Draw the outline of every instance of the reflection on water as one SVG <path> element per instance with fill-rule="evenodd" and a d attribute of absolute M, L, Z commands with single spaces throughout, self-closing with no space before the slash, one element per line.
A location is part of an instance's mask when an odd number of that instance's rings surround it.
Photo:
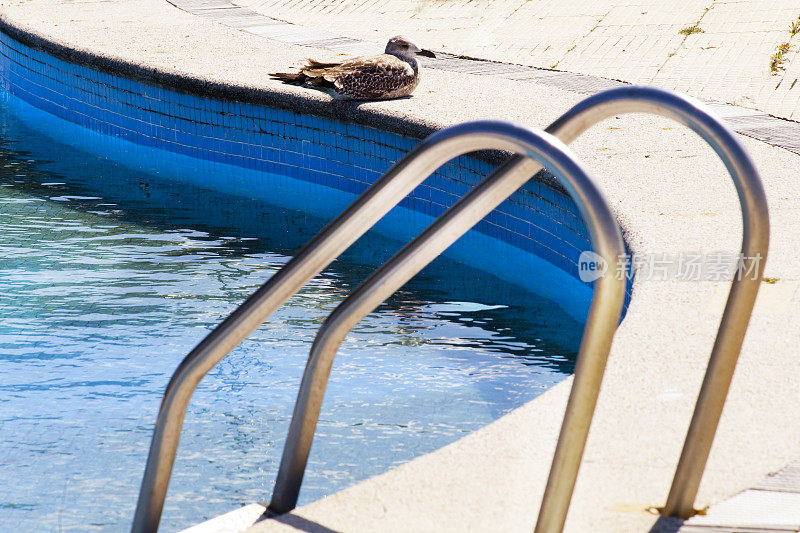
<path fill-rule="evenodd" d="M 72 149 L 25 128 L 0 107 L 0 430 L 0 523 L 13 530 L 72 529 L 120 530 L 129 527 L 161 393 L 178 362 L 207 332 L 271 275 L 326 222 L 308 213 L 203 189 L 131 169 Z M 440 259 L 356 327 L 343 345 L 335 363 L 301 496 L 303 504 L 452 442 L 538 395 L 570 372 L 581 328 L 554 304 L 447 259 Z M 162 522 L 165 531 L 178 529 L 249 502 L 268 500 L 304 364 L 315 331 L 334 306 L 376 266 L 397 250 L 400 243 L 369 234 L 285 306 L 207 376 L 192 399 Z"/>

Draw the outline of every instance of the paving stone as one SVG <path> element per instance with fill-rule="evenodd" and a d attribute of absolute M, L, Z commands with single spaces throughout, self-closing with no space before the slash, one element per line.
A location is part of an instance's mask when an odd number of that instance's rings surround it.
<path fill-rule="evenodd" d="M 699 531 L 711 528 L 726 528 L 732 531 L 742 531 L 746 529 L 752 531 L 797 531 L 800 527 L 800 493 L 777 492 L 760 490 L 746 490 L 725 501 L 713 506 L 708 510 L 706 515 L 698 515 L 687 520 L 682 532 L 695 530 Z"/>

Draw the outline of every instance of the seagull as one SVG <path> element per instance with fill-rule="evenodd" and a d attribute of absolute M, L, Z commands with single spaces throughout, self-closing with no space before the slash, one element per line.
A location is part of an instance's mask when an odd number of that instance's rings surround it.
<path fill-rule="evenodd" d="M 421 49 L 403 37 L 397 36 L 389 40 L 383 54 L 372 56 L 361 56 L 339 62 L 321 62 L 307 58 L 307 65 L 297 73 L 271 73 L 270 77 L 292 84 L 301 85 L 305 84 L 325 89 L 332 89 L 336 96 L 344 99 L 359 100 L 383 100 L 403 97 L 412 93 L 419 81 L 419 66 L 415 56 L 435 57 L 433 52 Z"/>

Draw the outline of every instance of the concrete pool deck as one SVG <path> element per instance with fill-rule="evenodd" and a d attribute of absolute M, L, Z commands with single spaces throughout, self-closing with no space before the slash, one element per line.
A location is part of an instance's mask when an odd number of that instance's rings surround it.
<path fill-rule="evenodd" d="M 615 341 L 567 524 L 567 531 L 648 531 L 658 519 L 644 509 L 663 505 L 705 368 L 725 296 L 726 283 L 648 280 L 642 275 L 635 282 L 632 303 Z M 298 510 L 277 521 L 261 521 L 253 530 L 291 529 L 360 531 L 365 530 L 530 530 L 536 516 L 571 381 L 566 380 L 535 400 L 454 444 Z M 771 209 L 772 241 L 765 275 L 779 280 L 762 286 L 696 506 L 716 503 L 757 484 L 764 476 L 800 457 L 800 425 L 794 420 L 800 383 L 795 357 L 800 321 L 800 266 L 795 258 L 800 247 L 800 184 L 796 178 L 800 155 L 740 135 L 762 175 Z M 242 31 L 181 10 L 162 0 L 88 2 L 0 1 L 0 17 L 18 29 L 70 48 L 152 70 L 154 78 L 164 73 L 191 78 L 211 89 L 232 86 L 264 103 L 293 101 L 300 108 L 320 109 L 329 102 L 327 95 L 270 81 L 264 73 L 294 65 L 309 55 L 321 58 L 332 55 Z M 741 230 L 736 197 L 724 168 L 713 153 L 692 132 L 664 119 L 635 115 L 606 120 L 572 146 L 601 183 L 633 249 L 637 254 L 738 251 Z M 542 128 L 586 95 L 550 83 L 427 69 L 413 98 L 382 103 L 332 104 L 333 113 L 416 132 L 478 118 L 506 119 Z M 675 523 L 662 520 L 655 528 L 675 529 Z"/>
<path fill-rule="evenodd" d="M 800 73 L 800 59 L 796 48 L 800 42 L 799 25 L 792 34 L 791 24 L 798 21 L 800 8 L 797 2 L 752 0 L 688 0 L 666 3 L 655 0 L 577 0 L 566 3 L 555 1 L 497 0 L 490 2 L 470 2 L 463 0 L 416 2 L 401 0 L 343 2 L 335 0 L 237 0 L 233 3 L 287 22 L 333 31 L 340 35 L 370 41 L 382 41 L 385 35 L 399 33 L 424 43 L 429 49 L 467 56 L 592 75 L 675 90 L 697 97 L 758 109 L 783 118 L 800 119 L 800 88 L 795 83 Z M 772 69 L 771 60 L 782 42 L 791 46 Z"/>

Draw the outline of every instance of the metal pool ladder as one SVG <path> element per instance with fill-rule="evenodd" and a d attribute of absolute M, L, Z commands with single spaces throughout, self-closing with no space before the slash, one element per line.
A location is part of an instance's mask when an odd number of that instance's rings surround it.
<path fill-rule="evenodd" d="M 189 398 L 204 375 L 311 279 L 320 272 L 438 167 L 455 157 L 477 150 L 505 150 L 515 154 L 369 277 L 327 318 L 314 341 L 305 371 L 270 506 L 272 513 L 286 513 L 295 507 L 332 362 L 337 349 L 352 327 L 539 171 L 546 166 L 568 190 L 587 224 L 594 251 L 609 268 L 594 284 L 594 293 L 576 364 L 575 376 L 535 531 L 540 532 L 560 531 L 564 524 L 610 348 L 624 300 L 624 276 L 617 275 L 618 259 L 624 252 L 620 230 L 599 188 L 561 141 L 571 142 L 590 126 L 610 116 L 628 112 L 652 112 L 673 118 L 698 132 L 722 158 L 733 179 L 742 204 L 744 231 L 742 250 L 745 257 L 760 256 L 755 283 L 742 279 L 734 281 L 665 512 L 679 515 L 690 514 L 755 298 L 768 245 L 768 222 L 764 192 L 754 166 L 728 129 L 694 100 L 658 89 L 634 87 L 606 91 L 581 102 L 546 129 L 547 134 L 503 122 L 485 121 L 463 124 L 432 134 L 392 168 L 315 237 L 186 356 L 170 380 L 159 411 L 132 528 L 134 532 L 157 531 Z"/>

